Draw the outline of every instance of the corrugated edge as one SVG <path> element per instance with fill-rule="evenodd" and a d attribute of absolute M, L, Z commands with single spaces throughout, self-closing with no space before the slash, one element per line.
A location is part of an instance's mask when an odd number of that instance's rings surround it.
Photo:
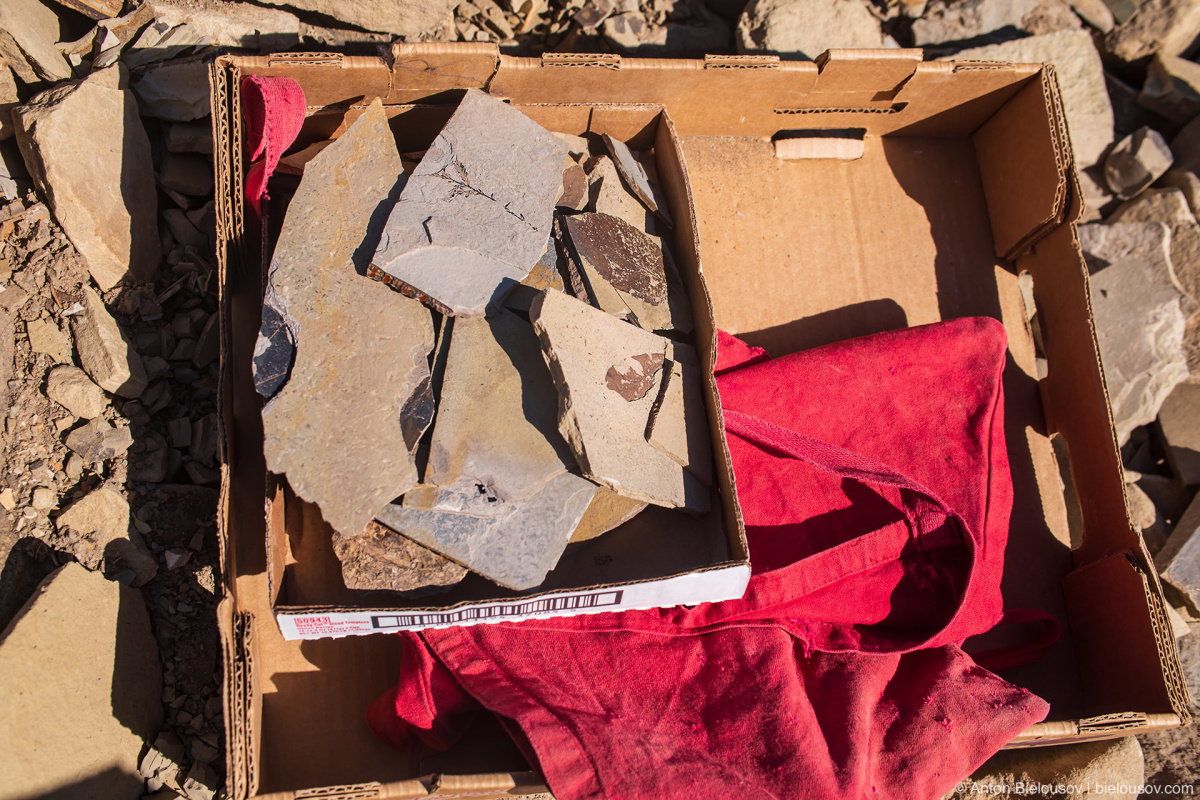
<path fill-rule="evenodd" d="M 1078 194 L 1078 180 L 1074 173 L 1075 163 L 1062 108 L 1061 94 L 1054 66 L 1048 63 L 1043 65 L 1040 81 L 1050 121 L 1050 130 L 1054 155 L 1059 174 L 1059 182 L 1052 207 L 1047 216 L 1007 252 L 1000 255 L 1006 260 L 1013 261 L 1047 236 L 1061 224 L 1070 221 L 1066 213 L 1071 203 L 1071 193 Z"/>
<path fill-rule="evenodd" d="M 1158 573 L 1154 569 L 1144 542 L 1139 535 L 1140 551 L 1126 553 L 1127 559 L 1142 579 L 1150 613 L 1152 626 L 1160 663 L 1166 683 L 1172 709 L 1184 725 L 1192 723 L 1190 708 L 1191 702 L 1190 694 L 1179 657 L 1178 645 L 1166 609 L 1166 603 Z"/>

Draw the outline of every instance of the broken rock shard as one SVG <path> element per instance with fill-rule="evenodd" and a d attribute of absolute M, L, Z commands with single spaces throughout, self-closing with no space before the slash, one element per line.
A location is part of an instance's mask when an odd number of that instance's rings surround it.
<path fill-rule="evenodd" d="M 664 361 L 679 348 L 667 339 L 624 322 L 581 301 L 557 292 L 546 292 L 534 301 L 529 313 L 559 393 L 559 426 L 585 476 L 626 496 L 669 507 L 684 507 L 694 511 L 707 512 L 710 502 L 710 491 L 674 458 L 646 440 L 645 434 L 662 382 Z"/>
<path fill-rule="evenodd" d="M 387 202 L 403 168 L 381 105 L 377 100 L 339 139 L 310 162 L 289 207 L 269 271 L 266 303 L 278 312 L 295 343 L 294 363 L 285 384 L 263 409 L 265 448 L 268 469 L 285 475 L 297 495 L 318 505 L 326 521 L 343 535 L 359 535 L 378 509 L 417 483 L 417 474 L 400 414 L 429 376 L 427 356 L 434 343 L 431 314 L 422 305 L 356 273 L 352 258 L 380 205 Z"/>
<path fill-rule="evenodd" d="M 573 455 L 557 430 L 558 393 L 543 360 L 538 340 L 531 324 L 503 308 L 493 317 L 455 320 L 424 482 L 448 492 L 463 493 L 465 504 L 487 492 L 504 505 L 525 500 L 537 493 L 551 479 L 574 465 Z M 438 502 L 444 508 L 448 497 Z"/>
<path fill-rule="evenodd" d="M 674 271 L 667 270 L 662 249 L 647 235 L 619 218 L 600 213 L 587 213 L 562 217 L 562 224 L 568 234 L 571 249 L 577 260 L 589 294 L 597 307 L 618 317 L 629 318 L 645 330 L 675 330 L 686 333 L 692 330 L 693 321 L 687 295 L 674 279 Z"/>
<path fill-rule="evenodd" d="M 603 138 L 617 170 L 621 178 L 629 189 L 646 208 L 657 215 L 668 227 L 673 227 L 672 221 L 659 193 L 651 182 L 643 166 L 625 143 L 604 133 Z"/>
<path fill-rule="evenodd" d="M 711 485 L 713 476 L 713 457 L 701 382 L 699 366 L 670 360 L 665 362 L 662 387 L 652 410 L 646 430 L 646 440 L 677 462 L 707 485 Z M 676 350 L 687 346 L 676 344 Z"/>
<path fill-rule="evenodd" d="M 467 575 L 467 569 L 372 520 L 358 536 L 334 535 L 333 549 L 340 561 L 344 583 L 350 590 L 371 591 L 379 590 L 425 594 L 442 591 L 459 582 Z"/>
<path fill-rule="evenodd" d="M 391 504 L 377 514 L 378 521 L 417 542 L 508 588 L 522 590 L 537 587 L 558 561 L 598 487 L 590 481 L 568 472 L 563 472 L 551 480 L 538 492 L 526 501 L 508 505 L 508 513 L 487 517 L 461 513 L 409 508 Z"/>
<path fill-rule="evenodd" d="M 369 274 L 390 277 L 389 282 L 431 299 L 436 307 L 458 316 L 480 316 L 525 278 L 543 251 L 550 232 L 555 202 L 561 191 L 567 144 L 509 105 L 478 90 L 470 89 L 408 180 L 387 224 Z"/>

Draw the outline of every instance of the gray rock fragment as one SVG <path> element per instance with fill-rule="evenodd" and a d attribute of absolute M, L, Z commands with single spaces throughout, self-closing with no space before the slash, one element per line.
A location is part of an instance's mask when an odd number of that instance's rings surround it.
<path fill-rule="evenodd" d="M 81 367 L 103 390 L 128 398 L 138 398 L 147 387 L 148 379 L 140 357 L 116 321 L 107 310 L 101 298 L 88 286 L 83 288 L 84 312 L 72 316 L 71 328 Z"/>
<path fill-rule="evenodd" d="M 326 521 L 342 534 L 359 535 L 378 509 L 417 483 L 417 472 L 400 419 L 401 409 L 429 376 L 427 356 L 433 345 L 432 319 L 424 306 L 356 273 L 354 259 L 371 245 L 372 220 L 390 203 L 403 168 L 380 101 L 375 101 L 347 132 L 309 163 L 288 210 L 270 267 L 265 303 L 279 315 L 297 349 L 287 382 L 263 409 L 264 447 L 268 469 L 284 475 L 299 496 L 318 505 Z"/>
<path fill-rule="evenodd" d="M 156 224 L 157 205 L 149 143 L 132 97 L 125 89 L 123 67 L 119 66 L 91 74 L 86 80 L 61 84 L 34 97 L 29 103 L 13 110 L 18 139 L 26 165 L 64 232 L 86 261 L 90 274 L 104 292 L 128 275 L 139 280 L 150 280 L 157 271 L 161 253 Z"/>
<path fill-rule="evenodd" d="M 1141 92 L 1138 97 L 1138 104 L 1178 124 L 1185 124 L 1200 114 L 1200 64 L 1178 57 L 1158 53 L 1151 63 Z"/>
<path fill-rule="evenodd" d="M 523 502 L 508 504 L 507 513 L 483 517 L 470 514 L 407 508 L 392 503 L 377 514 L 377 520 L 388 527 L 507 588 L 522 590 L 537 587 L 556 564 L 597 489 L 595 483 L 565 471 L 551 480 L 537 493 Z"/>
<path fill-rule="evenodd" d="M 645 169 L 625 143 L 604 133 L 603 139 L 621 179 L 638 200 L 669 227 L 673 227 L 669 212 L 660 193 L 650 180 Z"/>
<path fill-rule="evenodd" d="M 591 210 L 620 218 L 634 227 L 648 233 L 654 233 L 653 215 L 625 186 L 611 158 L 607 156 L 601 156 L 593 160 L 589 174 L 589 193 Z"/>
<path fill-rule="evenodd" d="M 530 315 L 559 393 L 559 426 L 585 476 L 624 495 L 669 507 L 682 507 L 701 512 L 709 510 L 709 491 L 698 479 L 669 456 L 645 440 L 645 431 L 662 382 L 663 366 L 672 343 L 662 337 L 623 322 L 583 302 L 556 292 L 546 292 L 532 305 Z"/>
<path fill-rule="evenodd" d="M 1182 383 L 1177 385 L 1163 403 L 1159 411 L 1157 422 L 1166 446 L 1166 454 L 1175 477 L 1186 486 L 1200 485 L 1200 385 Z"/>
<path fill-rule="evenodd" d="M 554 205 L 562 186 L 562 167 L 568 149 L 565 143 L 514 108 L 478 90 L 470 89 L 408 180 L 388 220 L 381 243 L 372 261 L 370 274 L 430 303 L 445 313 L 462 316 L 480 316 L 526 276 L 540 257 L 550 234 Z"/>
<path fill-rule="evenodd" d="M 205 122 L 183 122 L 169 125 L 167 129 L 166 142 L 167 150 L 171 152 L 209 154 L 213 154 L 213 142 L 211 125 Z"/>
<path fill-rule="evenodd" d="M 1166 141 L 1160 133 L 1148 127 L 1143 127 L 1118 142 L 1105 159 L 1105 181 L 1117 197 L 1124 200 L 1134 197 L 1165 173 L 1172 163 L 1172 154 Z"/>
<path fill-rule="evenodd" d="M 557 430 L 558 393 L 543 358 L 533 326 L 503 308 L 493 317 L 455 320 L 424 483 L 441 488 L 443 495 L 463 495 L 460 501 L 443 496 L 434 507 L 459 509 L 480 497 L 488 496 L 496 507 L 528 500 L 552 479 L 575 464 L 571 451 Z"/>
<path fill-rule="evenodd" d="M 1188 207 L 1186 199 L 1182 192 L 1176 188 L 1149 189 L 1135 199 L 1122 204 L 1109 216 L 1109 223 L 1141 222 L 1164 223 L 1171 229 L 1170 242 L 1171 269 L 1183 291 L 1192 298 L 1200 300 L 1200 226 Z"/>
<path fill-rule="evenodd" d="M 1090 270 L 1096 272 L 1115 262 L 1130 258 L 1138 259 L 1150 268 L 1159 282 L 1169 283 L 1186 296 L 1191 296 L 1175 272 L 1170 253 L 1171 229 L 1163 222 L 1114 222 L 1110 224 L 1088 224 L 1078 226 L 1079 241 Z"/>
<path fill-rule="evenodd" d="M 88 463 L 98 463 L 115 457 L 125 452 L 132 445 L 133 439 L 128 427 L 113 427 L 100 416 L 87 424 L 70 432 L 65 439 L 66 446 L 79 455 Z"/>
<path fill-rule="evenodd" d="M 1174 56 L 1182 55 L 1191 48 L 1200 32 L 1200 5 L 1191 0 L 1139 0 L 1134 5 L 1136 12 L 1104 37 L 1105 50 L 1115 58 L 1127 62 L 1134 62 L 1159 52 Z"/>
<path fill-rule="evenodd" d="M 1156 275 L 1146 263 L 1136 258 L 1127 258 L 1115 262 L 1092 276 L 1091 293 L 1097 335 L 1119 443 L 1125 443 L 1132 428 L 1149 423 L 1155 418 L 1162 403 L 1176 385 L 1188 376 L 1186 357 L 1183 350 L 1184 316 L 1180 306 L 1180 293 Z"/>
<path fill-rule="evenodd" d="M 138 70 L 131 79 L 131 86 L 143 114 L 165 120 L 185 122 L 208 116 L 211 110 L 207 72 L 208 66 L 202 59 L 176 60 Z"/>
<path fill-rule="evenodd" d="M 674 330 L 684 333 L 692 331 L 693 323 L 690 305 L 685 290 L 675 280 L 674 271 L 667 270 L 662 249 L 645 234 L 618 218 L 602 214 L 585 213 L 562 218 L 569 244 L 594 305 L 615 316 L 632 322 L 645 330 Z"/>
<path fill-rule="evenodd" d="M 459 565 L 372 520 L 358 536 L 349 537 L 335 533 L 333 545 L 335 553 L 340 560 L 343 579 L 347 588 L 358 591 L 377 591 L 411 592 L 422 595 L 445 590 L 461 581 L 468 571 Z"/>
<path fill-rule="evenodd" d="M 70 363 L 72 350 L 70 341 L 51 320 L 34 319 L 26 323 L 26 332 L 32 352 L 46 354 L 57 363 Z"/>
<path fill-rule="evenodd" d="M 1200 497 L 1192 501 L 1185 511 L 1161 550 L 1155 556 L 1155 566 L 1159 571 L 1167 590 L 1168 598 L 1176 603 L 1182 603 L 1192 615 L 1200 615 L 1200 536 L 1196 535 L 1200 527 Z"/>

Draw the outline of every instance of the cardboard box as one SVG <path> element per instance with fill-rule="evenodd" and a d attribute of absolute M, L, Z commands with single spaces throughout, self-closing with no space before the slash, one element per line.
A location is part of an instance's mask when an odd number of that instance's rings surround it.
<path fill-rule="evenodd" d="M 990 315 L 1007 325 L 1011 352 L 1005 377 L 1007 437 L 1016 493 L 1004 581 L 1007 605 L 1048 609 L 1064 623 L 1064 637 L 1043 661 L 1004 674 L 1051 702 L 1050 716 L 1013 740 L 1018 747 L 1129 735 L 1188 722 L 1188 700 L 1156 572 L 1126 509 L 1121 465 L 1091 320 L 1087 276 L 1074 228 L 1082 206 L 1052 67 L 995 63 L 922 63 L 919 51 L 831 51 L 813 64 L 757 56 L 709 57 L 703 61 L 630 60 L 612 56 L 505 57 L 486 45 L 397 45 L 389 62 L 324 54 L 219 59 L 212 68 L 225 329 L 223 412 L 228 450 L 220 519 L 226 593 L 219 612 L 225 651 L 229 789 L 233 797 L 507 797 L 545 792 L 498 727 L 484 728 L 445 755 L 422 761 L 398 754 L 374 740 L 362 720 L 367 703 L 395 682 L 399 649 L 393 636 L 288 642 L 272 620 L 278 570 L 266 554 L 261 443 L 253 437 L 259 406 L 248 383 L 245 343 L 257 325 L 260 266 L 245 238 L 240 204 L 242 164 L 236 88 L 242 74 L 287 75 L 301 82 L 312 108 L 304 136 L 325 138 L 348 112 L 379 96 L 387 106 L 452 107 L 455 89 L 478 87 L 509 100 L 550 127 L 575 133 L 624 125 L 622 137 L 637 139 L 637 119 L 659 138 L 667 113 L 680 144 L 678 175 L 659 164 L 676 208 L 689 191 L 694 207 L 695 270 L 707 281 L 716 325 L 778 355 L 848 337 L 966 315 Z M 1046 352 L 1042 379 L 1020 282 L 1028 274 Z M 400 128 L 401 137 L 433 134 Z"/>

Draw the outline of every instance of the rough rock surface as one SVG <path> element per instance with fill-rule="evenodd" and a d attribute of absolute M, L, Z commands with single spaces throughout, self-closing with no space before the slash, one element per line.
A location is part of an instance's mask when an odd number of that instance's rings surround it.
<path fill-rule="evenodd" d="M 652 409 L 645 435 L 647 441 L 666 454 L 698 478 L 706 485 L 711 485 L 713 477 L 713 456 L 699 368 L 692 364 L 667 359 L 664 363 L 663 385 Z"/>
<path fill-rule="evenodd" d="M 1133 428 L 1153 421 L 1162 403 L 1176 385 L 1189 376 L 1183 347 L 1184 315 L 1180 307 L 1180 293 L 1171 285 L 1161 280 L 1145 262 L 1133 257 L 1117 261 L 1092 276 L 1091 291 L 1097 335 L 1119 443 L 1124 444 Z"/>
<path fill-rule="evenodd" d="M 999 44 L 963 50 L 951 57 L 955 60 L 994 60 L 1018 63 L 1052 63 L 1056 68 L 1073 149 L 1079 165 L 1083 168 L 1097 163 L 1113 140 L 1114 122 L 1112 106 L 1106 89 L 1103 66 L 1090 34 L 1082 30 L 1069 30 L 1025 38 Z"/>
<path fill-rule="evenodd" d="M 299 44 L 300 24 L 296 16 L 283 10 L 262 8 L 247 2 L 225 3 L 219 6 L 191 5 L 163 0 L 154 0 L 150 4 L 158 21 L 172 26 L 186 25 L 196 37 L 204 39 L 211 46 L 262 50 L 272 52 L 293 49 Z"/>
<path fill-rule="evenodd" d="M 1175 273 L 1170 256 L 1170 228 L 1162 222 L 1116 222 L 1109 224 L 1088 224 L 1079 226 L 1078 232 L 1080 244 L 1090 271 L 1096 272 L 1116 262 L 1130 258 L 1136 258 L 1152 269 L 1158 281 L 1169 283 L 1184 295 L 1190 295 Z"/>
<path fill-rule="evenodd" d="M 1069 5 L 1061 0 L 966 0 L 950 4 L 939 0 L 930 3 L 921 17 L 913 22 L 912 31 L 914 46 L 921 47 L 945 43 L 975 40 L 990 35 L 1011 38 L 1020 32 L 1043 34 L 1061 30 L 1080 29 L 1080 23 Z"/>
<path fill-rule="evenodd" d="M 589 174 L 589 193 L 591 206 L 598 213 L 603 213 L 620 218 L 635 228 L 648 233 L 653 232 L 653 221 L 652 214 L 625 186 L 612 159 L 607 156 L 599 156 L 592 164 Z"/>
<path fill-rule="evenodd" d="M 149 381 L 141 358 L 97 294 L 89 287 L 83 287 L 84 311 L 72 317 L 72 332 L 81 367 L 102 389 L 122 397 L 137 398 L 142 394 Z"/>
<path fill-rule="evenodd" d="M 565 471 L 548 482 L 540 491 L 524 502 L 509 504 L 506 513 L 489 516 L 409 508 L 391 504 L 377 514 L 378 522 L 508 588 L 522 590 L 537 587 L 558 561 L 598 487 L 590 481 Z"/>
<path fill-rule="evenodd" d="M 103 484 L 74 503 L 60 514 L 56 521 L 57 537 L 79 560 L 83 565 L 93 570 L 104 569 L 111 576 L 120 576 L 121 571 L 128 570 L 129 578 L 122 580 L 137 589 L 155 577 L 157 566 L 136 529 L 131 527 L 129 504 L 118 490 Z"/>
<path fill-rule="evenodd" d="M 648 236 L 619 218 L 597 213 L 584 213 L 563 218 L 563 225 L 593 304 L 610 314 L 625 319 L 648 331 L 671 330 L 686 333 L 692 331 L 693 321 L 687 295 L 682 286 L 678 285 L 673 272 L 666 269 L 662 249 Z"/>
<path fill-rule="evenodd" d="M 528 500 L 553 478 L 575 465 L 571 451 L 557 430 L 558 393 L 543 360 L 534 327 L 511 312 L 503 309 L 488 318 L 458 319 L 454 322 L 424 482 L 442 489 L 444 493 L 463 496 L 458 502 L 443 496 L 438 503 L 451 502 L 454 511 L 486 497 L 495 507 Z"/>
<path fill-rule="evenodd" d="M 60 25 L 57 16 L 43 3 L 38 0 L 6 0 L 0 7 L 0 58 L 10 66 L 25 84 L 35 84 L 44 80 L 56 81 L 72 77 L 70 65 L 55 45 L 60 35 Z"/>
<path fill-rule="evenodd" d="M 959 786 L 967 790 L 953 792 L 946 800 L 978 800 L 1011 794 L 1014 787 L 1050 786 L 1105 787 L 1105 795 L 1130 796 L 1144 783 L 1145 777 L 1142 750 L 1135 736 L 1120 739 L 1005 751 L 996 754 Z M 1069 795 L 1073 797 L 1094 796 L 1092 791 Z M 1054 794 L 1037 794 L 1048 797 Z"/>
<path fill-rule="evenodd" d="M 0 784 L 10 797 L 89 797 L 137 800 L 145 789 L 139 773 L 139 759 L 144 741 L 153 737 L 162 722 L 162 670 L 145 605 L 139 592 L 112 582 L 75 564 L 66 564 L 43 581 L 0 641 L 0 689 L 6 700 L 0 707 L 0 743 L 6 756 L 0 760 Z"/>
<path fill-rule="evenodd" d="M 1171 469 L 1176 478 L 1186 486 L 1200 485 L 1200 385 L 1180 384 L 1173 390 L 1160 409 L 1157 421 Z"/>
<path fill-rule="evenodd" d="M 545 292 L 531 307 L 530 316 L 541 342 L 543 353 L 559 391 L 559 428 L 570 445 L 584 475 L 627 496 L 670 507 L 685 507 L 697 511 L 708 511 L 709 491 L 690 472 L 644 439 L 645 431 L 662 383 L 664 362 L 668 359 L 669 340 L 621 321 L 579 300 L 554 292 Z"/>
<path fill-rule="evenodd" d="M 456 4 L 453 0 L 432 0 L 416 3 L 405 0 L 266 0 L 270 5 L 285 6 L 318 14 L 369 31 L 373 31 L 405 37 L 412 37 L 448 27 L 452 24 L 452 11 Z"/>
<path fill-rule="evenodd" d="M 400 592 L 426 593 L 446 589 L 462 580 L 468 571 L 459 565 L 372 520 L 358 536 L 348 537 L 335 533 L 333 547 L 341 565 L 342 575 L 347 588 L 360 591 L 382 590 Z"/>
<path fill-rule="evenodd" d="M 125 452 L 133 444 L 132 435 L 126 426 L 114 427 L 102 418 L 96 418 L 87 424 L 70 432 L 65 439 L 66 446 L 76 453 L 87 463 L 98 463 L 115 457 Z"/>
<path fill-rule="evenodd" d="M 70 363 L 72 350 L 70 341 L 52 321 L 38 319 L 29 321 L 26 325 L 26 332 L 32 352 L 46 354 L 57 363 Z"/>
<path fill-rule="evenodd" d="M 814 59 L 826 50 L 834 48 L 878 48 L 883 46 L 883 35 L 880 23 L 861 0 L 752 0 L 739 19 L 736 31 L 736 43 L 740 52 L 764 52 Z"/>
<path fill-rule="evenodd" d="M 107 401 L 101 389 L 92 382 L 83 371 L 75 367 L 63 365 L 52 369 L 47 378 L 46 393 L 49 398 L 65 408 L 76 417 L 92 419 L 101 415 L 107 406 Z"/>
<path fill-rule="evenodd" d="M 1200 113 L 1200 64 L 1189 60 L 1159 53 L 1149 67 L 1146 80 L 1138 97 L 1138 104 L 1156 113 L 1177 124 L 1186 124 Z"/>
<path fill-rule="evenodd" d="M 417 471 L 400 420 L 401 409 L 429 376 L 427 357 L 434 341 L 430 314 L 422 305 L 356 273 L 354 259 L 373 244 L 363 242 L 380 207 L 389 203 L 403 169 L 381 105 L 377 100 L 339 139 L 311 161 L 290 205 L 270 266 L 266 301 L 282 317 L 296 346 L 295 361 L 286 384 L 263 409 L 265 455 L 269 470 L 285 475 L 296 494 L 320 506 L 325 521 L 345 535 L 359 535 L 378 509 L 417 483 Z"/>
<path fill-rule="evenodd" d="M 1118 198 L 1125 200 L 1136 196 L 1165 173 L 1172 163 L 1172 154 L 1166 141 L 1160 133 L 1148 127 L 1143 127 L 1116 143 L 1105 159 L 1105 178 L 1109 187 Z"/>
<path fill-rule="evenodd" d="M 459 316 L 481 316 L 527 275 L 545 249 L 551 230 L 555 202 L 562 188 L 562 171 L 568 145 L 519 111 L 479 90 L 469 90 L 408 180 L 392 212 L 372 264 L 372 275 L 396 284 L 408 293 L 432 300 L 442 311 Z"/>
<path fill-rule="evenodd" d="M 138 70 L 131 79 L 131 89 L 137 97 L 138 106 L 145 115 L 171 121 L 186 122 L 208 116 L 211 108 L 207 75 L 208 64 L 201 60 L 176 60 Z"/>
<path fill-rule="evenodd" d="M 1139 0 L 1136 5 L 1137 10 L 1132 17 L 1109 33 L 1105 40 L 1105 49 L 1116 58 L 1129 62 L 1137 61 L 1158 52 L 1174 56 L 1182 55 L 1193 43 L 1200 33 L 1200 5 L 1191 0 Z"/>
<path fill-rule="evenodd" d="M 1200 527 L 1200 499 L 1194 499 L 1181 517 L 1163 546 L 1155 556 L 1155 566 L 1161 575 L 1168 601 L 1184 605 L 1192 615 L 1200 615 L 1200 535 L 1196 535 Z"/>
<path fill-rule="evenodd" d="M 96 283 L 105 292 L 127 275 L 142 281 L 154 277 L 162 253 L 156 226 L 156 198 L 149 143 L 133 98 L 124 87 L 123 66 L 94 73 L 84 81 L 63 83 L 34 97 L 29 103 L 13 110 L 17 136 L 26 165 L 64 232 L 83 256 Z"/>

